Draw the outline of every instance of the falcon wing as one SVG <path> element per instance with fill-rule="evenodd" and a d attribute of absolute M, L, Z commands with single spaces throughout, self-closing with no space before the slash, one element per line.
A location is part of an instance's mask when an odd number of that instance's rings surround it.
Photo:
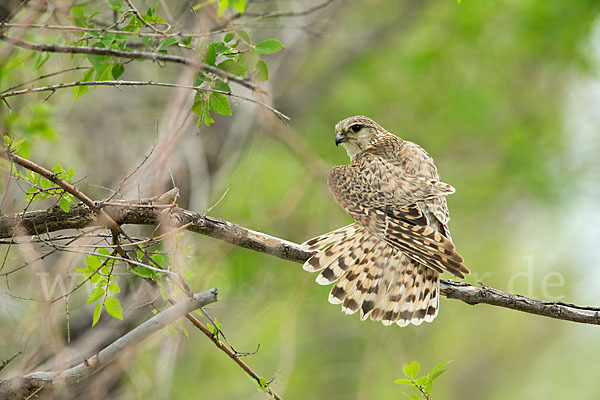
<path fill-rule="evenodd" d="M 367 150 L 362 153 L 349 165 L 338 166 L 331 169 L 328 179 L 329 188 L 337 202 L 359 223 L 384 240 L 402 251 L 412 259 L 439 272 L 445 270 L 461 278 L 470 271 L 462 264 L 463 259 L 456 251 L 451 240 L 430 226 L 427 216 L 419 206 L 420 202 L 436 200 L 440 197 L 455 192 L 451 186 L 435 179 L 405 173 L 397 164 Z"/>

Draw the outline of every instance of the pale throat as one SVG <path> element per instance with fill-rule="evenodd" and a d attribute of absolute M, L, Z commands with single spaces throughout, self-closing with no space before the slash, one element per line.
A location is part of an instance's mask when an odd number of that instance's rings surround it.
<path fill-rule="evenodd" d="M 361 148 L 360 148 L 357 143 L 353 141 L 353 142 L 346 141 L 341 144 L 343 146 L 351 160 L 357 155 L 363 152 L 365 150 Z"/>
<path fill-rule="evenodd" d="M 386 134 L 378 131 L 376 135 L 369 138 L 365 137 L 361 138 L 357 138 L 357 140 L 350 140 L 346 141 L 341 144 L 343 146 L 351 160 L 357 155 L 363 152 L 369 148 L 375 145 L 382 139 L 386 137 Z"/>

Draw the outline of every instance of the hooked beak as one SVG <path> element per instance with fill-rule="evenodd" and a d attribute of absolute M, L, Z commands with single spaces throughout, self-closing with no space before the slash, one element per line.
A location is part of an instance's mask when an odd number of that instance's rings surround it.
<path fill-rule="evenodd" d="M 346 142 L 347 138 L 345 135 L 338 134 L 335 138 L 335 143 L 337 147 L 340 143 Z"/>

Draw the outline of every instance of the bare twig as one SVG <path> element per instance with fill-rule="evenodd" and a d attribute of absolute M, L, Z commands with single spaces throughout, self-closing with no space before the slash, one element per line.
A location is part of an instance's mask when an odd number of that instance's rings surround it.
<path fill-rule="evenodd" d="M 241 360 L 238 354 L 233 350 L 220 341 L 218 337 L 210 330 L 206 327 L 192 314 L 186 314 L 186 318 L 195 326 L 205 334 L 215 345 L 218 348 L 225 353 L 243 370 L 256 381 L 259 386 L 263 387 L 263 383 L 261 381 L 261 377 L 252 370 L 245 362 Z M 267 385 L 264 389 L 269 394 L 276 400 L 282 400 L 278 394 Z M 168 300 L 173 303 L 172 299 Z"/>
<path fill-rule="evenodd" d="M 144 32 L 125 31 L 117 29 L 97 28 L 82 27 L 63 25 L 35 24 L 9 23 L 0 24 L 0 29 L 9 28 L 42 29 L 40 30 L 57 30 L 63 32 L 77 32 L 90 33 L 88 32 L 117 34 L 130 36 L 143 37 L 178 37 L 182 38 L 191 37 L 209 37 L 219 33 L 223 33 L 233 31 L 235 27 L 222 29 L 208 32 L 178 32 L 168 33 Z"/>
<path fill-rule="evenodd" d="M 1 92 L 2 94 L 5 93 L 12 91 L 18 88 L 34 82 L 54 76 L 68 72 L 74 71 L 77 70 L 87 70 L 93 67 L 81 67 L 77 66 L 75 67 L 69 68 L 59 71 L 52 73 L 46 74 L 25 82 L 19 84 L 11 87 Z"/>
<path fill-rule="evenodd" d="M 11 362 L 18 356 L 22 354 L 22 351 L 19 351 L 13 355 L 8 359 L 7 360 L 3 360 L 0 364 L 0 371 L 1 371 Z"/>
<path fill-rule="evenodd" d="M 162 36 L 166 36 L 166 32 L 161 30 L 160 30 L 145 20 L 139 11 L 133 4 L 130 0 L 124 0 L 138 19 L 147 27 L 149 28 L 157 34 L 161 35 Z"/>
<path fill-rule="evenodd" d="M 15 46 L 37 51 L 45 51 L 55 53 L 80 54 L 89 54 L 100 55 L 130 59 L 144 59 L 154 61 L 159 61 L 168 62 L 186 65 L 203 71 L 208 72 L 256 91 L 261 91 L 255 84 L 247 80 L 218 68 L 193 59 L 171 54 L 163 54 L 156 52 L 129 51 L 106 48 L 101 48 L 70 46 L 64 46 L 53 44 L 38 44 L 7 36 L 6 32 L 0 32 L 0 39 Z"/>
<path fill-rule="evenodd" d="M 248 97 L 234 94 L 230 92 L 196 86 L 184 85 L 168 83 L 148 81 L 134 81 L 112 80 L 106 81 L 87 81 L 83 82 L 79 81 L 75 82 L 57 84 L 43 87 L 23 89 L 16 91 L 0 93 L 0 100 L 9 97 L 39 92 L 50 91 L 52 92 L 58 89 L 68 88 L 82 86 L 111 86 L 115 87 L 126 86 L 153 86 L 173 88 L 180 88 L 192 90 L 200 92 L 217 93 L 261 105 L 271 111 L 280 119 L 284 121 L 291 119 L 284 114 L 267 104 L 261 101 Z"/>
<path fill-rule="evenodd" d="M 326 0 L 326 1 L 308 9 L 300 11 L 277 11 L 269 13 L 262 14 L 258 13 L 247 12 L 242 15 L 245 17 L 253 17 L 257 20 L 270 18 L 285 17 L 300 17 L 309 15 L 317 11 L 326 7 L 330 4 L 336 0 Z"/>

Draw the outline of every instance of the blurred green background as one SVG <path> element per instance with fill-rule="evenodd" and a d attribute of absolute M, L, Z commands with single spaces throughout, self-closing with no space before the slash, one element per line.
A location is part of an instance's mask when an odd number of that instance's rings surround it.
<path fill-rule="evenodd" d="M 287 48 L 269 59 L 274 106 L 292 118 L 289 130 L 280 125 L 267 130 L 264 112 L 244 104 L 233 106 L 234 118 L 218 118 L 215 127 L 169 131 L 179 136 L 184 168 L 174 167 L 176 183 L 184 188 L 182 204 L 200 213 L 226 194 L 210 214 L 296 243 L 351 222 L 327 191 L 324 167 L 348 162 L 344 150 L 335 147 L 333 127 L 338 120 L 357 114 L 367 115 L 398 136 L 418 143 L 434 157 L 443 180 L 457 189 L 448 199 L 453 239 L 473 273 L 466 281 L 482 281 L 493 287 L 543 299 L 593 305 L 600 304 L 599 196 L 600 153 L 600 6 L 597 1 L 396 1 L 336 2 L 304 19 L 281 19 L 278 25 L 256 27 L 254 37 L 277 37 Z M 260 351 L 243 359 L 268 380 L 274 376 L 272 386 L 283 398 L 372 399 L 402 398 L 403 387 L 392 383 L 402 376 L 402 365 L 417 359 L 426 370 L 446 360 L 454 360 L 434 387 L 432 399 L 595 398 L 599 392 L 600 336 L 596 327 L 555 320 L 484 305 L 472 306 L 442 297 L 439 317 L 431 324 L 408 328 L 390 327 L 346 315 L 326 301 L 329 287 L 318 286 L 300 265 L 189 233 L 185 236 L 193 251 L 188 261 L 194 290 L 219 287 L 220 301 L 208 309 L 238 351 Z M 86 184 L 112 187 L 146 155 L 173 110 L 171 92 L 154 88 L 97 88 L 73 103 L 71 92 L 58 92 L 42 105 L 43 96 L 32 95 L 11 101 L 11 107 L 23 116 L 39 112 L 57 139 L 43 139 L 24 123 L 15 122 L 4 107 L 0 113 L 6 128 L 17 135 L 30 137 L 32 158 L 45 165 L 73 165 Z M 265 398 L 239 368 L 190 327 L 190 339 L 155 337 L 143 344 L 111 398 L 211 398 L 216 399 Z M 144 64 L 126 72 L 125 78 L 173 81 L 180 75 L 179 66 L 159 68 Z M 22 345 L 22 338 L 9 336 L 9 323 L 23 323 L 21 313 L 2 313 L 0 358 Z M 167 341 L 176 358 L 166 390 L 158 378 Z M 277 9 L 303 9 L 318 3 L 266 3 Z M 45 68 L 69 65 L 67 59 L 53 56 Z M 95 199 L 107 196 L 102 189 L 81 185 Z M 10 75 L 0 82 L 2 90 L 18 80 Z M 224 135 L 235 142 L 234 151 L 222 143 Z M 146 185 L 153 175 L 137 176 Z M 296 151 L 303 142 L 311 152 Z M 314 23 L 300 30 L 301 20 Z M 241 126 L 248 132 L 235 137 Z"/>

